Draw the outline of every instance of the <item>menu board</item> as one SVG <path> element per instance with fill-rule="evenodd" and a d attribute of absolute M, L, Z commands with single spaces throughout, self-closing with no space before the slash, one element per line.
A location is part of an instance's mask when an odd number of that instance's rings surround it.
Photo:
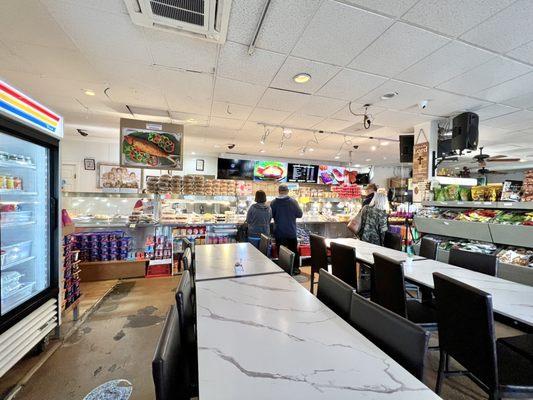
<path fill-rule="evenodd" d="M 218 158 L 217 173 L 217 179 L 234 179 L 238 180 L 247 179 L 253 179 L 254 165 L 254 161 L 234 159 L 230 159 Z"/>
<path fill-rule="evenodd" d="M 255 161 L 254 170 L 254 181 L 268 181 L 287 182 L 287 163 L 276 161 Z"/>
<path fill-rule="evenodd" d="M 345 167 L 333 166 L 321 165 L 319 166 L 318 183 L 321 184 L 332 185 L 343 184 L 345 181 Z"/>
<path fill-rule="evenodd" d="M 297 164 L 289 163 L 288 165 L 287 182 L 308 183 L 316 183 L 318 176 L 318 165 L 301 164 Z"/>

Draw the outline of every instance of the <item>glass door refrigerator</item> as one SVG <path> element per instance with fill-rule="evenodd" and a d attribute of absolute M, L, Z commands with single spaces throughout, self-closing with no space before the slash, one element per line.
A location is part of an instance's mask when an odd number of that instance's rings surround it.
<path fill-rule="evenodd" d="M 59 225 L 58 210 L 59 140 L 62 135 L 62 119 L 54 113 L 0 80 L 0 377 L 59 325 L 58 301 Z"/>

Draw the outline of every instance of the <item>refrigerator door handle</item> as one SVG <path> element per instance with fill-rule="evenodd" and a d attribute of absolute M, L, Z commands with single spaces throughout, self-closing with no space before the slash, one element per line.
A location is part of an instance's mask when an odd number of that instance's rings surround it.
<path fill-rule="evenodd" d="M 52 230 L 56 230 L 58 226 L 58 202 L 56 198 L 54 197 L 50 197 L 50 212 L 51 226 Z"/>

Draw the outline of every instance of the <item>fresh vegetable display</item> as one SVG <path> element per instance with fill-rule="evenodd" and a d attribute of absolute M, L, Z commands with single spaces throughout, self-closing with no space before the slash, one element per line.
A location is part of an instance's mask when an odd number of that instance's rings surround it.
<path fill-rule="evenodd" d="M 181 135 L 164 132 L 157 132 L 139 129 L 132 129 L 126 128 L 123 133 L 121 155 L 123 165 L 153 168 L 181 168 Z"/>
<path fill-rule="evenodd" d="M 500 212 L 496 210 L 476 209 L 478 210 L 467 210 L 459 214 L 455 219 L 460 221 L 477 222 L 488 223 L 497 216 Z"/>

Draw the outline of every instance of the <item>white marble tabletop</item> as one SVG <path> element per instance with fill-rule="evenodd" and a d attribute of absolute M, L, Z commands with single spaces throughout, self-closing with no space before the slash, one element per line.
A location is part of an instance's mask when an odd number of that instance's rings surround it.
<path fill-rule="evenodd" d="M 438 272 L 486 292 L 492 295 L 493 307 L 494 311 L 498 313 L 529 325 L 533 327 L 533 287 L 491 276 L 437 261 L 427 259 L 422 261 L 413 262 L 410 266 L 404 265 L 404 274 L 405 278 L 428 287 L 434 288 L 433 273 Z"/>
<path fill-rule="evenodd" d="M 387 248 L 362 241 L 358 239 L 350 238 L 340 238 L 338 239 L 327 239 L 326 241 L 329 248 L 330 242 L 333 242 L 350 246 L 356 249 L 356 258 L 361 262 L 372 265 L 374 263 L 373 254 L 374 252 L 379 253 L 399 261 L 404 261 L 408 258 L 408 254 L 404 252 Z M 424 257 L 417 256 L 413 256 L 413 260 L 420 260 Z"/>
<path fill-rule="evenodd" d="M 246 276 L 262 274 L 279 273 L 285 272 L 272 261 L 262 254 L 259 250 L 249 243 L 233 243 L 231 244 L 201 245 L 195 247 L 196 281 L 211 279 L 231 278 L 239 276 Z M 235 263 L 242 263 L 242 269 L 236 268 Z"/>
<path fill-rule="evenodd" d="M 287 274 L 272 274 L 230 279 L 223 279 L 198 282 L 196 290 L 199 369 L 199 398 L 203 400 L 272 399 L 351 399 L 439 399 L 439 397 L 324 305 L 307 290 Z"/>

